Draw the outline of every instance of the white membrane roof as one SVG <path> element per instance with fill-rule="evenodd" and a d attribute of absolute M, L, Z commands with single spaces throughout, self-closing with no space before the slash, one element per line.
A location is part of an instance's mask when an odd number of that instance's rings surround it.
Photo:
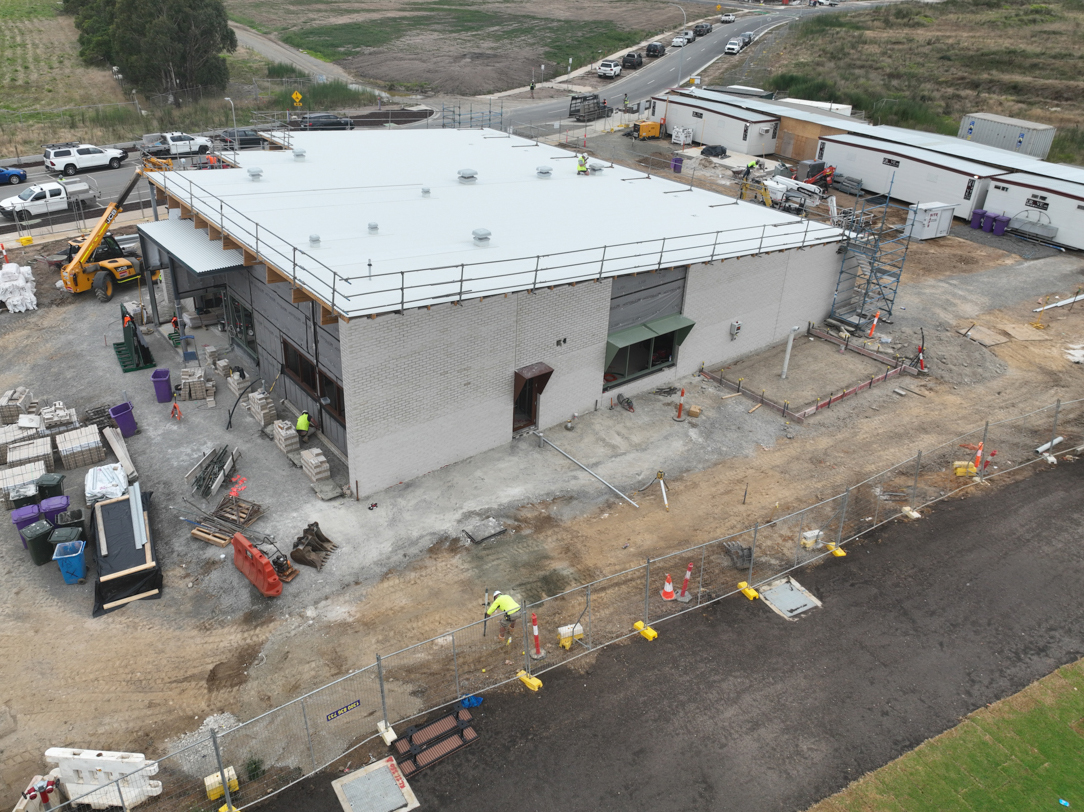
<path fill-rule="evenodd" d="M 587 177 L 577 175 L 574 153 L 490 129 L 292 133 L 292 148 L 307 153 L 301 161 L 290 151 L 240 151 L 240 169 L 154 173 L 152 180 L 340 315 L 352 317 L 687 264 L 840 241 L 843 232 L 827 225 L 599 161 L 605 170 Z M 466 168 L 478 172 L 474 183 L 461 183 L 457 173 Z M 481 245 L 471 235 L 480 228 L 490 232 L 490 239 Z M 537 176 L 539 165 L 553 169 L 549 180 Z M 259 168 L 263 176 L 251 181 L 250 171 Z"/>

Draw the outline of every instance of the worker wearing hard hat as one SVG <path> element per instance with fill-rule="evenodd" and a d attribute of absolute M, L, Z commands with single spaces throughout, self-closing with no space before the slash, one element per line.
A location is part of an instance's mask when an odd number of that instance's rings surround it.
<path fill-rule="evenodd" d="M 747 165 L 742 179 L 747 179 L 751 174 L 753 170 L 757 168 L 757 160 L 751 160 Z"/>
<path fill-rule="evenodd" d="M 588 175 L 587 157 L 585 153 L 578 156 L 577 163 L 577 175 Z"/>
<path fill-rule="evenodd" d="M 502 612 L 498 637 L 498 642 L 505 641 L 506 646 L 512 643 L 512 633 L 515 628 L 517 617 L 521 607 L 512 597 L 496 590 L 493 594 L 494 599 L 487 611 L 487 616 L 491 616 L 496 612 Z"/>

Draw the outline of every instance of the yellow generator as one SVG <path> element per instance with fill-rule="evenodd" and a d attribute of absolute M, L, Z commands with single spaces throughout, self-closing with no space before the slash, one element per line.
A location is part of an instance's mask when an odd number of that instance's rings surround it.
<path fill-rule="evenodd" d="M 660 122 L 642 120 L 634 123 L 633 128 L 633 137 L 637 140 L 643 140 L 653 138 L 659 138 L 661 134 L 661 126 Z"/>

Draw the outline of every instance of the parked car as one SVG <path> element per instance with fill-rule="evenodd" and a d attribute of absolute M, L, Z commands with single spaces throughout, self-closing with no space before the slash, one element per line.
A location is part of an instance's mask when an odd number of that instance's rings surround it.
<path fill-rule="evenodd" d="M 142 151 L 149 156 L 165 158 L 198 154 L 203 155 L 208 153 L 214 148 L 210 139 L 202 136 L 194 136 L 180 132 L 147 133 L 143 137 Z"/>
<path fill-rule="evenodd" d="M 650 58 L 655 58 L 660 57 L 665 54 L 666 46 L 662 43 L 655 42 L 650 44 L 646 48 L 646 55 Z"/>
<path fill-rule="evenodd" d="M 736 22 L 736 17 L 732 14 L 729 13 L 721 15 L 721 24 L 730 24 Z"/>
<path fill-rule="evenodd" d="M 302 116 L 300 120 L 300 126 L 302 129 L 351 130 L 354 128 L 354 123 L 350 118 L 342 117 L 329 113 L 309 113 Z"/>
<path fill-rule="evenodd" d="M 8 168 L 0 168 L 0 184 L 16 185 L 25 182 L 27 178 L 26 172 L 19 168 L 12 167 Z"/>
<path fill-rule="evenodd" d="M 259 132 L 253 129 L 228 129 L 220 132 L 215 136 L 228 148 L 233 148 L 236 142 L 237 148 L 242 148 L 255 146 L 258 147 L 263 145 L 266 141 L 261 136 Z"/>
<path fill-rule="evenodd" d="M 5 218 L 25 220 L 38 215 L 56 211 L 62 211 L 72 208 L 79 202 L 90 203 L 96 198 L 92 189 L 84 182 L 50 182 L 29 186 L 20 194 L 0 201 L 0 212 Z"/>
<path fill-rule="evenodd" d="M 640 53 L 627 53 L 622 60 L 622 68 L 638 68 L 642 66 L 643 59 Z"/>
<path fill-rule="evenodd" d="M 671 47 L 682 47 L 686 45 L 687 41 L 685 37 L 681 36 L 677 36 L 673 38 L 671 43 Z"/>
<path fill-rule="evenodd" d="M 65 143 L 44 145 L 43 159 L 46 169 L 62 173 L 68 176 L 74 175 L 77 171 L 96 168 L 108 167 L 114 169 L 118 168 L 128 155 L 126 151 L 120 149 L 104 148 L 77 142 L 67 142 Z"/>
<path fill-rule="evenodd" d="M 713 30 L 712 24 L 706 22 L 702 22 L 695 25 L 693 31 L 697 37 L 703 37 Z"/>
<path fill-rule="evenodd" d="M 744 44 L 743 40 L 739 38 L 736 38 L 729 40 L 724 50 L 724 54 L 738 54 L 743 50 Z"/>
<path fill-rule="evenodd" d="M 691 30 L 684 30 L 681 34 L 686 40 L 687 44 L 690 44 L 696 41 L 697 36 L 695 31 Z"/>
<path fill-rule="evenodd" d="M 604 60 L 598 65 L 597 74 L 599 77 L 610 78 L 615 78 L 620 75 L 622 68 L 621 64 L 612 60 Z"/>
<path fill-rule="evenodd" d="M 743 42 L 743 47 L 747 47 L 748 45 L 752 44 L 755 38 L 755 33 L 750 31 L 749 32 L 745 32 L 740 35 Z"/>

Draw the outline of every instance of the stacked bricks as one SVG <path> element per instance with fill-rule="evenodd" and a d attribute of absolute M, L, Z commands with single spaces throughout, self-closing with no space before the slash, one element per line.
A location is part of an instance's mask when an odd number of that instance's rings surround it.
<path fill-rule="evenodd" d="M 47 436 L 35 439 L 13 444 L 8 447 L 8 455 L 7 459 L 9 467 L 24 466 L 36 462 L 43 463 L 46 472 L 54 472 L 52 442 Z"/>
<path fill-rule="evenodd" d="M 213 381 L 205 380 L 206 408 L 216 408 L 215 393 L 215 385 Z"/>
<path fill-rule="evenodd" d="M 274 439 L 276 446 L 286 454 L 298 452 L 300 448 L 300 442 L 296 431 L 288 421 L 277 420 L 274 424 Z"/>
<path fill-rule="evenodd" d="M 224 377 L 229 377 L 229 362 L 225 359 L 218 359 L 213 362 L 214 369 Z"/>
<path fill-rule="evenodd" d="M 236 374 L 227 377 L 227 386 L 234 395 L 239 397 L 242 393 L 248 387 L 251 382 L 249 378 L 242 378 L 240 375 Z"/>
<path fill-rule="evenodd" d="M 16 424 L 9 425 L 0 425 L 0 464 L 7 464 L 7 450 L 9 445 L 31 439 L 37 435 L 37 430 L 32 428 L 21 427 Z"/>
<path fill-rule="evenodd" d="M 0 398 L 0 424 L 13 424 L 18 422 L 18 418 L 22 414 L 32 413 L 30 406 L 33 401 L 33 393 L 21 386 L 13 390 L 6 391 Z"/>
<path fill-rule="evenodd" d="M 302 467 L 309 478 L 314 483 L 330 479 L 330 468 L 328 463 L 320 449 L 306 449 L 301 452 Z"/>
<path fill-rule="evenodd" d="M 203 345 L 204 358 L 206 365 L 214 367 L 218 361 L 218 348 L 212 345 Z"/>
<path fill-rule="evenodd" d="M 43 462 L 37 461 L 27 464 L 12 468 L 0 469 L 0 496 L 6 509 L 12 510 L 13 506 L 10 495 L 12 490 L 25 485 L 36 483 L 37 479 L 47 472 Z"/>
<path fill-rule="evenodd" d="M 63 430 L 80 426 L 76 409 L 67 409 L 62 401 L 56 401 L 51 405 L 40 410 L 41 426 L 41 435 L 55 434 Z"/>
<path fill-rule="evenodd" d="M 104 460 L 105 454 L 97 425 L 91 425 L 56 436 L 56 445 L 60 455 L 63 467 L 69 470 L 94 465 Z"/>
<path fill-rule="evenodd" d="M 202 368 L 184 368 L 181 372 L 180 388 L 176 398 L 180 401 L 203 400 L 207 398 L 205 381 Z"/>
<path fill-rule="evenodd" d="M 248 411 L 254 417 L 261 427 L 265 427 L 277 421 L 277 411 L 272 397 L 265 391 L 261 389 L 260 391 L 251 393 L 248 398 Z"/>

